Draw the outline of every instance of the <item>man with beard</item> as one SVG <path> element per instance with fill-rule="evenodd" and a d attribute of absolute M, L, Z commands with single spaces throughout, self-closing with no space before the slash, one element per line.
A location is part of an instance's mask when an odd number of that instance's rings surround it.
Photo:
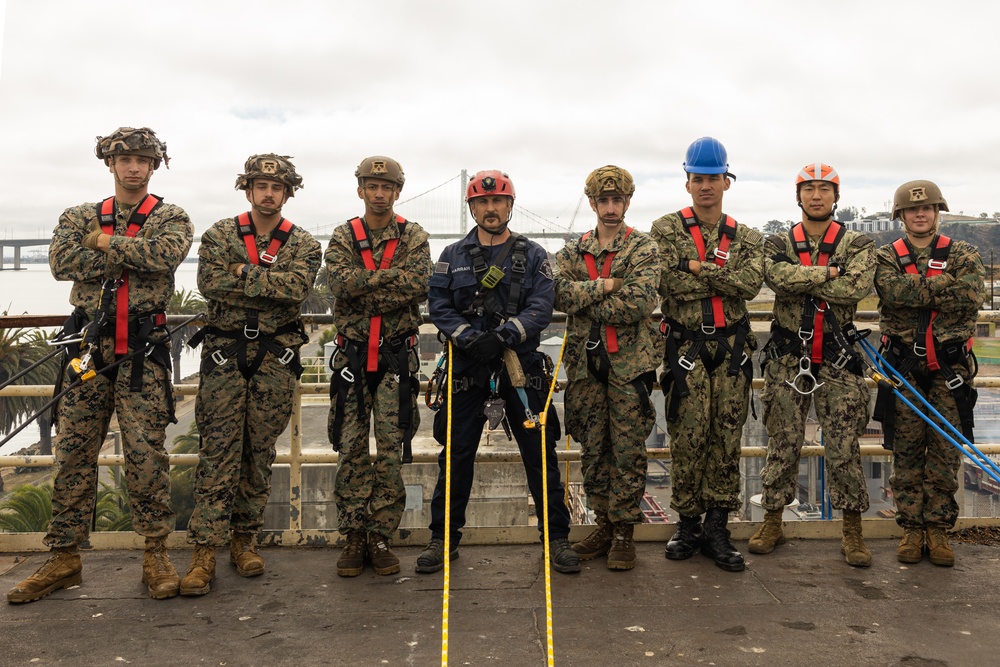
<path fill-rule="evenodd" d="M 660 357 L 651 315 L 656 306 L 660 271 L 657 244 L 647 235 L 625 225 L 624 219 L 635 189 L 631 174 L 622 168 L 610 165 L 595 170 L 586 178 L 585 193 L 597 218 L 597 228 L 570 242 L 556 256 L 556 308 L 568 314 L 564 362 L 569 382 L 565 397 L 566 431 L 581 444 L 581 462 L 588 508 L 594 513 L 597 529 L 572 547 L 583 561 L 607 555 L 607 568 L 614 570 L 632 570 L 636 557 L 633 535 L 634 525 L 643 521 L 641 501 L 645 492 L 647 463 L 645 441 L 654 424 L 655 412 L 649 396 Z"/>
<path fill-rule="evenodd" d="M 561 430 L 554 407 L 550 405 L 543 439 L 538 414 L 544 406 L 549 378 L 539 351 L 540 335 L 551 320 L 554 296 L 553 273 L 544 248 L 509 229 L 515 195 L 512 180 L 500 170 L 479 171 L 468 183 L 466 200 L 477 226 L 466 238 L 447 247 L 434 267 L 428 299 L 431 320 L 456 349 L 453 355 L 451 525 L 444 526 L 446 450 L 439 456 L 439 474 L 432 501 L 431 541 L 417 559 L 417 573 L 434 573 L 444 568 L 444 534 L 450 528 L 450 559 L 456 559 L 473 481 L 475 458 L 486 421 L 493 429 L 501 425 L 517 441 L 537 515 L 539 531 L 543 531 L 544 506 L 542 475 L 547 475 L 547 503 L 550 515 L 550 558 L 553 569 L 565 573 L 580 572 L 579 558 L 569 544 L 569 513 L 564 500 L 555 448 Z M 435 414 L 434 436 L 441 445 L 447 443 L 448 401 Z M 543 472 L 541 450 L 544 443 L 548 464 Z"/>
<path fill-rule="evenodd" d="M 189 342 L 194 347 L 204 340 L 195 413 L 201 440 L 195 486 L 195 507 L 189 523 L 188 540 L 195 545 L 192 562 L 180 585 L 181 595 L 194 596 L 208 594 L 215 575 L 215 548 L 230 543 L 230 561 L 243 578 L 263 575 L 265 564 L 256 547 L 256 537 L 263 525 L 263 513 L 270 491 L 271 467 L 276 455 L 275 442 L 290 420 L 294 390 L 302 371 L 298 349 L 308 340 L 299 317 L 301 305 L 311 291 L 321 259 L 321 247 L 310 234 L 280 215 L 285 203 L 303 183 L 287 155 L 263 154 L 249 157 L 235 187 L 245 191 L 252 210 L 218 222 L 203 234 L 199 252 L 198 285 L 209 306 L 208 324 Z"/>

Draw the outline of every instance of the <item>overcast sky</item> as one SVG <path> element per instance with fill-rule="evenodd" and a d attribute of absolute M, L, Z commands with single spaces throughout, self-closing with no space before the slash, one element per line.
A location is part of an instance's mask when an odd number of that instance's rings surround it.
<path fill-rule="evenodd" d="M 1000 98 L 997 31 L 1000 4 L 991 2 L 778 2 L 566 1 L 450 2 L 379 0 L 375 2 L 142 2 L 10 0 L 6 1 L 0 83 L 0 236 L 49 234 L 63 208 L 112 195 L 113 178 L 93 155 L 94 139 L 124 125 L 152 127 L 168 145 L 172 168 L 155 173 L 150 190 L 187 209 L 199 234 L 218 219 L 246 210 L 244 197 L 232 186 L 248 155 L 264 151 L 292 155 L 306 186 L 285 208 L 285 215 L 308 230 L 362 213 L 352 172 L 366 154 L 387 154 L 401 161 L 408 177 L 403 199 L 448 181 L 464 169 L 500 168 L 512 175 L 520 205 L 563 226 L 572 218 L 588 171 L 610 162 L 631 170 L 638 186 L 627 220 L 644 231 L 657 216 L 687 205 L 681 164 L 690 141 L 708 134 L 724 142 L 737 180 L 725 197 L 726 212 L 756 227 L 771 219 L 799 219 L 792 182 L 804 163 L 830 162 L 842 174 L 842 205 L 883 211 L 898 184 L 921 177 L 939 183 L 953 211 L 976 215 L 999 210 Z M 576 228 L 593 224 L 585 204 Z"/>

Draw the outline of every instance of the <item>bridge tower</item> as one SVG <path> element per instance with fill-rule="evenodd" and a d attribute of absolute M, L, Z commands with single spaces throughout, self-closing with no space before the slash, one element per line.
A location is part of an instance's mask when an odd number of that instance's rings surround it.
<path fill-rule="evenodd" d="M 461 173 L 460 184 L 461 187 L 460 192 L 460 231 L 463 236 L 468 232 L 467 222 L 468 208 L 465 201 L 468 183 L 468 174 L 466 169 L 462 169 Z"/>

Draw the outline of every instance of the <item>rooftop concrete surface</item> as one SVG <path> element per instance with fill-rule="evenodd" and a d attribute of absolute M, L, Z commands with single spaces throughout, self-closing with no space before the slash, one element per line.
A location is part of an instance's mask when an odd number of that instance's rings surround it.
<path fill-rule="evenodd" d="M 747 555 L 745 541 L 736 543 L 749 560 L 743 573 L 725 573 L 701 555 L 680 563 L 663 559 L 663 542 L 638 542 L 638 565 L 632 572 L 608 572 L 602 559 L 586 562 L 580 575 L 551 575 L 554 664 L 577 667 L 615 665 L 827 665 L 948 666 L 997 664 L 1000 647 L 996 610 L 1000 601 L 1000 547 L 957 543 L 955 568 L 939 568 L 926 561 L 906 567 L 895 561 L 895 539 L 869 539 L 875 558 L 871 569 L 856 569 L 844 564 L 838 539 L 793 539 L 769 556 Z M 336 577 L 336 548 L 262 547 L 267 566 L 264 576 L 252 579 L 239 578 L 222 548 L 213 592 L 203 597 L 151 601 L 140 583 L 141 550 L 85 551 L 83 584 L 30 604 L 0 606 L 0 651 L 4 665 L 441 665 L 442 573 L 418 576 L 412 572 L 419 547 L 398 547 L 403 571 L 383 578 L 369 568 L 352 580 Z M 452 563 L 449 628 L 449 665 L 546 665 L 545 581 L 540 545 L 462 546 L 460 558 Z M 44 562 L 46 553 L 0 554 L 0 585 L 5 591 Z M 192 552 L 174 548 L 172 561 L 183 574 Z"/>

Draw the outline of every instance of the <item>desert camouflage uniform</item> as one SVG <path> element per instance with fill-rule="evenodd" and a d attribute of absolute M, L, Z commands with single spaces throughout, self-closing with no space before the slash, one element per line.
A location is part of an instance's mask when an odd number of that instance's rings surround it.
<path fill-rule="evenodd" d="M 196 473 L 195 508 L 189 523 L 188 542 L 219 547 L 229 543 L 231 529 L 235 532 L 256 534 L 263 525 L 263 513 L 270 492 L 271 466 L 275 458 L 275 442 L 287 426 L 293 406 L 293 393 L 298 380 L 294 372 L 271 352 L 266 353 L 258 370 L 247 381 L 234 358 L 207 370 L 213 354 L 226 348 L 234 340 L 208 332 L 202 346 L 202 370 L 196 404 L 196 418 L 201 437 L 200 458 Z M 284 325 L 298 323 L 301 305 L 311 291 L 321 260 L 321 245 L 307 232 L 296 225 L 269 267 L 252 265 L 234 218 L 220 220 L 203 234 L 199 253 L 198 288 L 208 302 L 208 326 L 221 331 L 244 331 L 249 309 L 257 310 L 260 335 L 265 337 Z M 300 330 L 273 337 L 277 346 L 295 351 L 296 357 L 304 339 Z M 259 253 L 267 249 L 272 235 L 256 233 L 254 239 Z M 246 279 L 235 276 L 228 268 L 233 263 L 250 265 Z M 248 361 L 255 359 L 261 342 L 249 340 L 245 352 Z"/>
<path fill-rule="evenodd" d="M 640 504 L 645 491 L 647 459 L 645 441 L 653 426 L 655 414 L 648 396 L 641 395 L 635 382 L 647 374 L 651 385 L 659 359 L 658 339 L 651 316 L 657 302 L 656 291 L 659 281 L 659 264 L 656 244 L 646 234 L 633 230 L 627 236 L 624 224 L 610 244 L 602 248 L 595 232 L 587 238 L 570 241 L 556 256 L 555 308 L 568 314 L 567 339 L 564 362 L 569 382 L 565 399 L 566 431 L 581 444 L 581 460 L 588 507 L 598 515 L 608 517 L 612 523 L 641 523 L 643 519 Z M 587 343 L 594 323 L 600 324 L 602 358 L 610 360 L 607 385 L 596 378 L 588 368 Z M 596 267 L 603 267 L 608 253 L 615 253 L 609 277 L 622 280 L 622 286 L 611 294 L 604 294 L 603 281 L 590 279 L 585 254 L 594 255 Z M 607 353 L 607 325 L 615 326 L 619 351 Z"/>
<path fill-rule="evenodd" d="M 133 361 L 127 361 L 118 367 L 116 380 L 99 375 L 66 394 L 60 402 L 56 448 L 57 470 L 52 501 L 53 513 L 44 543 L 53 549 L 79 545 L 88 539 L 98 482 L 97 458 L 113 413 L 117 413 L 126 463 L 125 470 L 134 530 L 145 537 L 167 536 L 174 527 L 174 512 L 169 506 L 169 464 L 164 445 L 166 425 L 173 419 L 169 370 L 147 358 L 143 363 L 141 392 L 129 392 Z M 165 310 L 174 291 L 174 272 L 186 255 L 192 243 L 193 227 L 186 213 L 178 206 L 163 203 L 150 214 L 136 238 L 124 237 L 134 206 L 116 205 L 115 230 L 107 253 L 83 247 L 82 238 L 98 224 L 97 204 L 90 203 L 67 209 L 60 218 L 49 249 L 49 265 L 56 280 L 74 280 L 69 302 L 93 321 L 98 309 L 103 279 L 117 279 L 127 269 L 130 319 Z M 109 307 L 107 333 L 100 337 L 102 356 L 106 363 L 114 362 L 114 329 L 116 302 L 113 297 Z M 168 342 L 165 329 L 156 328 L 149 340 Z M 67 370 L 63 383 L 72 381 Z"/>
<path fill-rule="evenodd" d="M 697 516 L 712 508 L 739 509 L 740 479 L 739 465 L 742 431 L 747 416 L 751 385 L 745 373 L 729 374 L 730 360 L 728 354 L 722 363 L 709 374 L 700 357 L 685 378 L 691 395 L 680 399 L 676 421 L 668 421 L 667 428 L 670 437 L 672 489 L 671 507 L 683 516 Z M 702 299 L 721 295 L 726 325 L 732 326 L 747 316 L 746 301 L 757 296 L 762 282 L 762 236 L 755 230 L 740 224 L 729 248 L 729 257 L 723 267 L 704 262 L 698 277 L 681 268 L 690 260 L 698 260 L 697 248 L 680 215 L 671 213 L 653 222 L 651 234 L 659 245 L 662 274 L 659 288 L 662 314 L 690 331 L 700 332 L 703 324 Z M 723 219 L 711 227 L 700 221 L 706 256 L 711 260 L 718 245 Z M 749 355 L 757 346 L 753 331 L 748 331 L 744 351 Z M 709 339 L 704 347 L 714 359 L 720 342 Z M 682 357 L 694 342 L 683 340 L 676 351 Z M 669 407 L 675 387 L 664 398 Z M 726 339 L 731 348 L 737 337 L 733 335 Z"/>
<path fill-rule="evenodd" d="M 907 274 L 900 266 L 891 244 L 878 249 L 875 286 L 880 298 L 880 325 L 882 334 L 895 338 L 909 349 L 915 342 L 920 309 L 931 308 L 939 311 L 932 328 L 935 339 L 941 344 L 956 342 L 961 345 L 974 335 L 978 311 L 985 297 L 984 270 L 980 256 L 975 247 L 963 241 L 953 240 L 944 274 L 930 278 L 923 277 L 936 239 L 926 248 L 910 248 L 920 275 Z M 962 454 L 900 401 L 896 400 L 895 434 L 893 448 L 894 465 L 890 482 L 896 507 L 896 521 L 900 526 L 916 528 L 934 525 L 953 528 L 960 510 L 955 499 Z M 921 358 L 906 379 L 913 385 L 921 388 L 929 402 L 952 424 L 959 426 L 960 421 L 954 396 L 940 373 L 928 373 L 925 357 Z M 968 386 L 971 382 L 969 369 L 961 363 L 949 364 Z M 906 397 L 920 408 L 917 399 L 906 390 Z"/>
<path fill-rule="evenodd" d="M 792 353 L 768 362 L 764 372 L 765 385 L 761 395 L 764 421 L 769 438 L 766 463 L 761 473 L 763 488 L 762 506 L 767 510 L 780 511 L 795 498 L 800 455 L 807 415 L 812 401 L 822 430 L 832 508 L 862 512 L 869 508 L 869 497 L 861 463 L 858 438 L 862 435 L 868 423 L 870 395 L 862 374 L 832 367 L 825 358 L 817 373 L 817 381 L 823 384 L 810 395 L 802 395 L 786 383 L 798 374 L 801 352 L 797 349 Z M 860 232 L 846 231 L 830 258 L 840 261 L 841 276 L 826 281 L 827 267 L 816 267 L 821 237 L 809 237 L 813 267 L 802 266 L 788 235 L 767 237 L 764 246 L 765 283 L 775 292 L 774 317 L 776 324 L 796 333 L 802 324 L 804 298 L 810 295 L 825 301 L 842 328 L 853 322 L 859 301 L 871 293 L 874 274 L 874 242 Z M 830 320 L 828 316 L 824 324 L 825 340 L 830 340 Z"/>
<path fill-rule="evenodd" d="M 395 218 L 384 230 L 369 230 L 373 262 L 379 266 L 390 239 L 399 239 L 389 269 L 368 270 L 355 246 L 349 222 L 335 228 L 325 255 L 330 287 L 335 297 L 334 322 L 338 334 L 360 348 L 364 367 L 372 316 L 381 315 L 381 338 L 386 342 L 417 333 L 422 320 L 418 307 L 426 298 L 432 266 L 427 232 L 418 223 L 407 221 L 402 232 Z M 353 387 L 344 405 L 339 442 L 333 443 L 340 454 L 334 493 L 338 508 L 340 533 L 367 532 L 389 538 L 399 526 L 405 506 L 405 491 L 401 471 L 403 433 L 399 427 L 399 375 L 387 370 L 372 397 L 364 370 L 359 380 L 364 387 L 365 417 L 360 419 Z M 340 350 L 335 359 L 333 372 L 338 375 L 348 363 L 348 355 Z M 377 454 L 373 461 L 369 451 L 370 421 L 374 421 Z M 419 370 L 417 347 L 409 351 L 409 373 Z M 412 430 L 416 431 L 419 421 L 415 393 L 411 398 Z M 336 418 L 337 401 L 335 396 L 331 402 L 330 423 Z"/>

